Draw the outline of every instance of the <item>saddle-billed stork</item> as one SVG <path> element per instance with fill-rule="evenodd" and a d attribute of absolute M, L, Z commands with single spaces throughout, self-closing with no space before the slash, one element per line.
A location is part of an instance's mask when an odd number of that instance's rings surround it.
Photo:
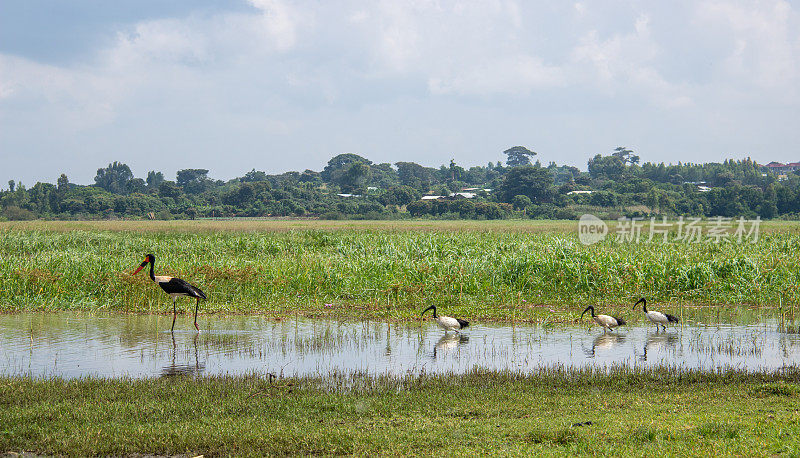
<path fill-rule="evenodd" d="M 604 328 L 604 333 L 607 330 L 611 330 L 616 327 L 626 325 L 626 321 L 624 319 L 607 315 L 599 314 L 601 315 L 595 315 L 594 307 L 590 305 L 584 311 L 581 316 L 581 320 L 587 311 L 591 311 L 591 316 L 596 323 Z"/>
<path fill-rule="evenodd" d="M 638 304 L 643 303 L 643 310 L 649 320 L 656 325 L 656 330 L 660 325 L 666 332 L 666 325 L 673 323 L 677 324 L 680 320 L 678 318 L 672 315 L 652 310 L 648 311 L 647 308 L 647 302 L 645 298 L 640 298 L 633 307 L 635 309 Z"/>
<path fill-rule="evenodd" d="M 171 331 L 174 331 L 174 326 L 177 314 L 176 307 L 176 299 L 181 296 L 195 298 L 197 302 L 194 318 L 194 325 L 199 333 L 199 327 L 197 323 L 197 315 L 199 308 L 199 299 L 207 299 L 203 291 L 182 279 L 168 276 L 154 276 L 154 270 L 155 256 L 152 254 L 147 254 L 144 260 L 140 265 L 133 273 L 134 276 L 139 272 L 149 263 L 150 265 L 150 278 L 155 282 L 172 298 L 173 304 L 173 321 Z"/>
<path fill-rule="evenodd" d="M 433 310 L 433 316 L 437 324 L 447 332 L 452 331 L 459 332 L 460 330 L 469 326 L 469 322 L 464 320 L 450 317 L 446 316 L 440 316 L 437 314 L 436 305 L 431 305 L 423 311 L 421 315 L 423 315 L 429 310 Z"/>

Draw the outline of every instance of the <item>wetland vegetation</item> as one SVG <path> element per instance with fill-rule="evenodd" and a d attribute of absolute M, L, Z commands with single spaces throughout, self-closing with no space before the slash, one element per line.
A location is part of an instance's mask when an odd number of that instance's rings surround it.
<path fill-rule="evenodd" d="M 749 456 L 794 455 L 800 451 L 800 376 L 795 369 L 766 374 L 679 371 L 662 369 L 570 370 L 556 368 L 533 376 L 477 370 L 464 375 L 428 375 L 389 377 L 330 374 L 293 379 L 271 379 L 260 376 L 218 377 L 177 377 L 137 380 L 0 378 L 0 449 L 66 455 L 194 454 L 252 456 L 295 454 L 416 455 L 527 455 L 544 453 L 554 455 L 745 455 Z"/>
<path fill-rule="evenodd" d="M 436 304 L 442 312 L 472 320 L 531 321 L 543 326 L 574 320 L 586 304 L 644 321 L 631 307 L 639 296 L 647 296 L 655 309 L 734 321 L 744 313 L 765 314 L 782 325 L 778 332 L 796 335 L 796 322 L 789 319 L 800 299 L 800 231 L 795 223 L 766 222 L 756 243 L 618 243 L 611 238 L 591 246 L 579 244 L 575 222 L 498 221 L 490 222 L 435 221 L 235 221 L 137 221 L 0 223 L 0 307 L 3 313 L 73 311 L 169 314 L 169 298 L 147 279 L 130 275 L 148 251 L 158 255 L 157 273 L 182 277 L 204 288 L 210 299 L 201 304 L 201 314 L 259 314 L 272 321 L 297 316 L 372 319 L 388 321 L 417 319 L 424 306 Z M 201 375 L 178 364 L 168 377 L 132 379 L 0 376 L 0 451 L 90 455 L 168 454 L 245 455 L 286 454 L 573 454 L 766 455 L 800 453 L 800 377 L 795 364 L 768 371 L 623 366 L 570 368 L 556 365 L 525 373 L 474 368 L 463 373 L 388 375 L 330 372 L 274 380 L 263 372 L 235 376 Z M 703 354 L 758 358 L 761 342 L 753 339 L 739 342 L 689 336 L 686 349 Z M 668 338 L 654 341 L 651 348 L 674 343 Z M 208 332 L 207 339 L 238 339 Z M 178 354 L 190 359 L 196 354 L 184 348 Z"/>
<path fill-rule="evenodd" d="M 144 276 L 130 275 L 147 252 L 158 255 L 157 273 L 185 278 L 208 292 L 209 300 L 200 304 L 202 313 L 248 313 L 388 319 L 415 318 L 425 306 L 434 304 L 448 314 L 467 316 L 475 320 L 573 320 L 575 309 L 588 304 L 627 311 L 639 296 L 648 297 L 653 304 L 686 305 L 790 305 L 800 303 L 800 231 L 791 223 L 766 224 L 756 243 L 622 243 L 611 238 L 591 246 L 582 246 L 573 230 L 575 223 L 478 222 L 461 228 L 451 223 L 421 223 L 370 225 L 270 221 L 263 224 L 270 230 L 262 231 L 260 222 L 187 222 L 183 224 L 140 221 L 120 223 L 0 223 L 0 310 L 7 312 L 72 310 L 167 313 L 170 300 Z"/>

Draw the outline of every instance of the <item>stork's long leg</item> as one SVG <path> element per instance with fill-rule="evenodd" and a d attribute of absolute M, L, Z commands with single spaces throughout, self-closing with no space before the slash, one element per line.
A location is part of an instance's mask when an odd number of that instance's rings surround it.
<path fill-rule="evenodd" d="M 194 319 L 194 324 L 198 332 L 199 332 L 199 327 L 197 323 L 197 315 L 199 308 L 199 298 L 196 298 L 196 307 Z"/>
<path fill-rule="evenodd" d="M 176 307 L 176 299 L 177 298 L 173 297 L 173 321 L 172 325 L 171 332 L 174 332 L 174 326 L 176 319 L 177 314 Z"/>

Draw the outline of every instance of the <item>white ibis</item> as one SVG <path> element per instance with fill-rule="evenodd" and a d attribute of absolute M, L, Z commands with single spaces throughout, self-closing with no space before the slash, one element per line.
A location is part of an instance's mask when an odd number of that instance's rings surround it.
<path fill-rule="evenodd" d="M 462 329 L 469 326 L 469 322 L 464 320 L 450 317 L 446 316 L 440 316 L 437 314 L 436 305 L 432 305 L 422 311 L 422 315 L 429 310 L 433 309 L 433 316 L 438 325 L 445 330 L 445 332 L 453 331 L 458 332 Z"/>
<path fill-rule="evenodd" d="M 174 326 L 177 314 L 176 307 L 176 299 L 181 296 L 195 298 L 197 302 L 194 318 L 194 324 L 198 332 L 199 328 L 197 321 L 197 315 L 199 308 L 199 299 L 207 299 L 205 294 L 198 288 L 181 279 L 168 276 L 154 276 L 154 269 L 155 257 L 151 254 L 147 254 L 144 261 L 140 265 L 133 273 L 134 276 L 145 267 L 149 262 L 150 266 L 150 278 L 155 282 L 172 298 L 173 304 L 173 321 L 171 331 L 174 331 Z"/>
<path fill-rule="evenodd" d="M 679 319 L 673 315 L 667 314 L 652 310 L 648 311 L 646 305 L 647 302 L 645 298 L 641 298 L 634 306 L 634 308 L 641 303 L 643 304 L 643 310 L 647 317 L 651 322 L 655 324 L 657 329 L 660 325 L 666 332 L 666 325 L 673 323 L 678 323 Z"/>
<path fill-rule="evenodd" d="M 590 305 L 584 311 L 581 316 L 581 320 L 587 311 L 591 311 L 591 315 L 593 319 L 596 323 L 604 328 L 604 333 L 607 330 L 611 330 L 616 327 L 626 325 L 626 323 L 624 319 L 607 315 L 595 315 L 594 307 Z"/>

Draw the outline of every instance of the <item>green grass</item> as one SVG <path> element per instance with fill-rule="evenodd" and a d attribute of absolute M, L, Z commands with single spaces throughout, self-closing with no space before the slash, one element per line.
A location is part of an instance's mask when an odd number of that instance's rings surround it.
<path fill-rule="evenodd" d="M 429 375 L 402 377 L 330 376 L 270 381 L 260 377 L 185 377 L 138 380 L 81 380 L 0 378 L 0 451 L 77 455 L 176 454 L 234 455 L 333 454 L 378 455 L 635 455 L 733 455 L 762 456 L 800 453 L 799 375 L 795 370 L 778 374 L 710 373 L 620 369 L 606 373 L 587 370 L 553 369 L 537 376 L 475 371 L 463 376 Z M 587 421 L 592 425 L 572 426 Z"/>
<path fill-rule="evenodd" d="M 653 304 L 771 305 L 800 303 L 800 235 L 795 224 L 767 225 L 757 243 L 645 244 L 618 243 L 611 239 L 592 246 L 583 246 L 561 221 L 549 225 L 541 222 L 472 222 L 459 231 L 447 222 L 407 222 L 399 227 L 384 223 L 330 226 L 331 222 L 321 222 L 318 230 L 311 222 L 235 221 L 231 230 L 218 230 L 229 222 L 181 222 L 158 224 L 134 222 L 0 224 L 0 311 L 100 310 L 134 312 L 167 312 L 170 300 L 142 274 L 130 276 L 147 252 L 157 255 L 157 274 L 179 276 L 201 287 L 210 298 L 200 309 L 210 312 L 352 316 L 386 319 L 409 319 L 429 304 L 475 319 L 528 320 L 565 320 L 573 318 L 577 307 L 593 304 L 608 310 L 628 308 L 638 296 L 647 296 Z"/>

